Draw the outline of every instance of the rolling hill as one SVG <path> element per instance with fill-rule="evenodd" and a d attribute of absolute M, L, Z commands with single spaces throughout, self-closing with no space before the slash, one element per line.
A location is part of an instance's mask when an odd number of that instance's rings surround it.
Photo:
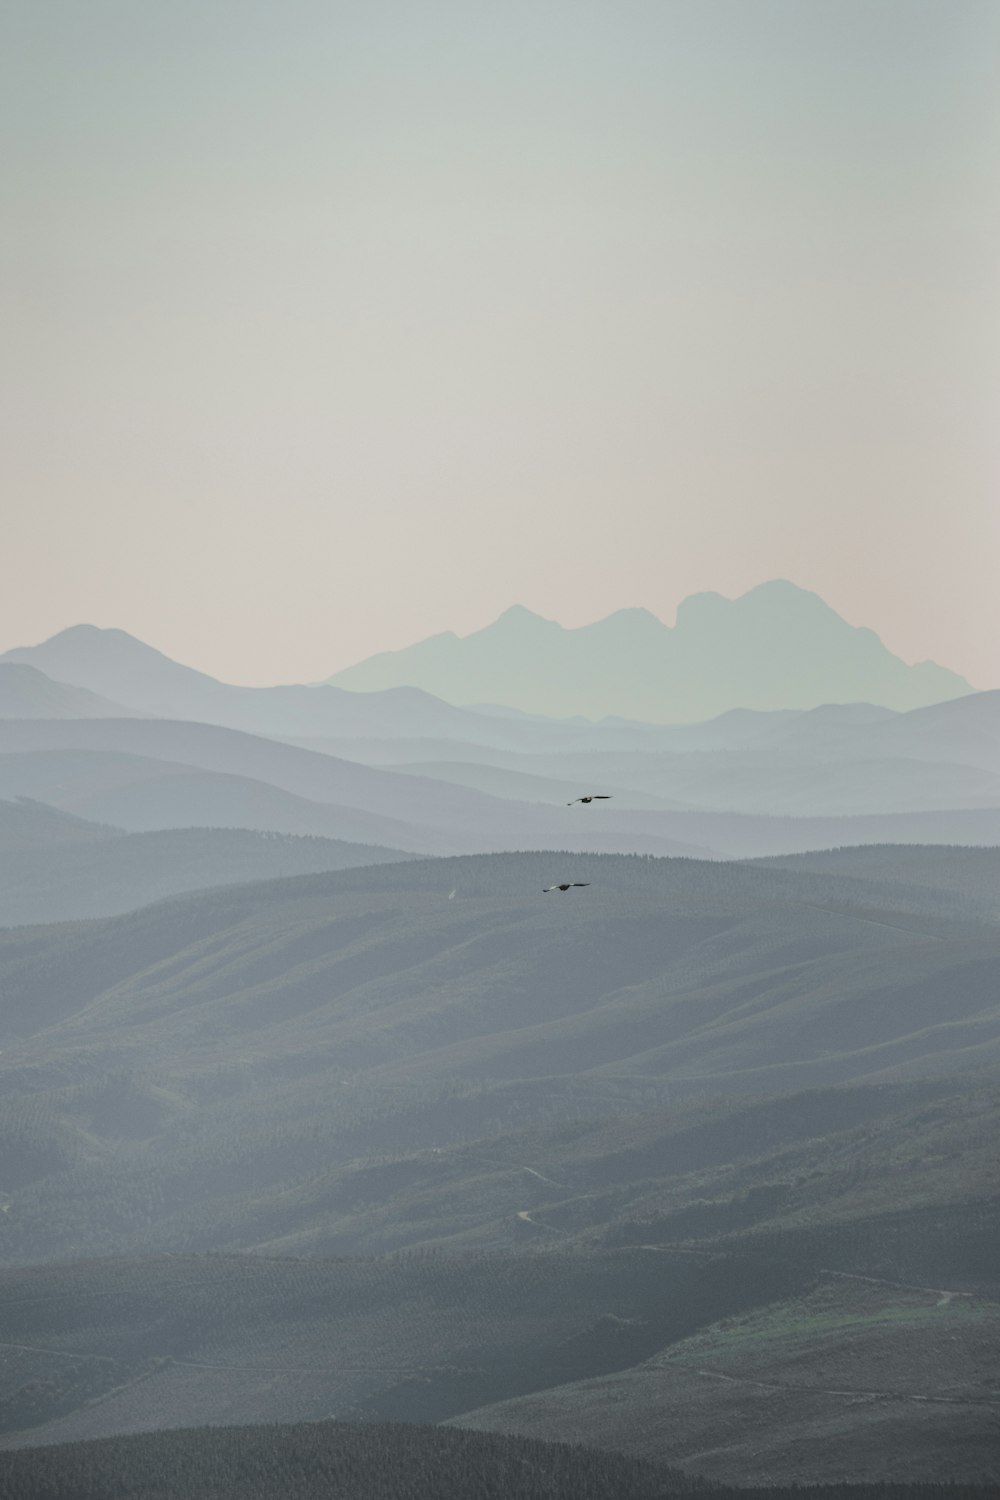
<path fill-rule="evenodd" d="M 1000 1029 L 996 973 L 1000 933 L 955 881 L 957 851 L 948 851 L 941 890 L 932 884 L 933 851 L 925 851 L 925 883 L 909 880 L 909 850 L 899 882 L 679 860 L 577 856 L 567 878 L 590 880 L 589 889 L 543 896 L 540 889 L 565 871 L 565 856 L 535 854 L 408 862 L 205 892 L 104 921 L 1 933 L 0 1129 L 6 1142 L 8 1211 L 0 1216 L 0 1256 L 20 1261 L 157 1244 L 170 1249 L 382 1249 L 470 1235 L 481 1243 L 522 1243 L 523 1176 L 503 1159 L 500 1179 L 479 1161 L 431 1162 L 430 1204 L 440 1172 L 450 1207 L 438 1223 L 409 1199 L 410 1169 L 371 1181 L 359 1200 L 351 1164 L 363 1153 L 440 1150 L 540 1123 L 628 1113 L 698 1099 L 922 1078 L 972 1078 L 995 1066 Z M 612 1222 L 589 1208 L 559 1231 Z M 573 1186 L 576 1177 L 538 1165 L 543 1174 Z M 577 1199 L 596 1190 L 585 1173 Z"/>
<path fill-rule="evenodd" d="M 397 851 L 313 836 L 296 838 L 237 829 L 186 827 L 178 830 L 128 834 L 116 828 L 90 823 L 39 803 L 0 801 L 0 927 L 115 915 L 172 895 L 236 883 L 386 862 L 409 857 Z"/>
<path fill-rule="evenodd" d="M 1000 811 L 986 808 L 826 817 L 785 816 L 628 806 L 628 798 L 587 809 L 554 804 L 558 775 L 566 774 L 565 792 L 593 789 L 601 767 L 568 759 L 534 790 L 521 778 L 512 789 L 494 779 L 492 791 L 443 783 L 432 775 L 406 775 L 216 726 L 138 720 L 0 721 L 0 796 L 32 796 L 84 817 L 139 831 L 170 827 L 223 826 L 332 837 L 424 853 L 481 852 L 549 847 L 588 852 L 627 852 L 744 858 L 869 842 L 1000 843 Z M 494 793 L 507 789 L 552 801 L 514 800 Z M 654 796 L 640 793 L 634 800 L 651 803 Z"/>
<path fill-rule="evenodd" d="M 779 866 L 578 855 L 569 874 L 589 888 L 542 896 L 566 856 L 535 854 L 414 861 L 200 892 L 110 919 L 0 933 L 0 1346 L 0 1416 L 8 1445 L 59 1443 L 201 1422 L 350 1421 L 452 1422 L 501 1434 L 557 1434 L 673 1464 L 715 1481 L 767 1483 L 868 1478 L 992 1481 L 997 1393 L 992 1375 L 1000 1293 L 993 1250 L 1000 1220 L 996 1155 L 999 932 L 985 892 L 1000 880 L 1000 851 L 899 848 Z M 101 831 L 80 848 L 109 849 L 122 840 Z"/>
<path fill-rule="evenodd" d="M 160 1500 L 167 1494 L 190 1500 L 294 1500 L 360 1500 L 466 1500 L 473 1491 L 479 1500 L 665 1500 L 702 1492 L 702 1486 L 680 1474 L 617 1455 L 586 1452 L 548 1444 L 400 1424 L 325 1423 L 184 1430 L 0 1456 L 0 1481 L 9 1500 L 82 1500 Z M 988 1500 L 981 1491 L 967 1488 L 961 1494 L 884 1497 L 872 1491 L 845 1496 L 843 1500 Z M 758 1500 L 785 1500 L 776 1491 L 758 1492 Z M 736 1500 L 732 1492 L 719 1492 L 716 1500 Z"/>
<path fill-rule="evenodd" d="M 0 755 L 0 797 L 39 800 L 65 813 L 133 832 L 199 828 L 227 829 L 338 839 L 374 847 L 426 842 L 411 825 L 370 812 L 307 799 L 268 782 L 139 755 L 111 751 L 75 750 L 32 750 Z"/>
<path fill-rule="evenodd" d="M 993 1357 L 1000 1330 L 1000 1304 L 932 1289 L 905 1288 L 841 1274 L 820 1278 L 806 1293 L 730 1319 L 698 1333 L 630 1369 L 515 1399 L 454 1419 L 463 1427 L 595 1445 L 684 1466 L 706 1478 L 764 1486 L 775 1481 L 811 1484 L 819 1472 L 853 1480 L 918 1483 L 939 1473 L 942 1452 L 953 1454 L 953 1476 L 987 1481 L 996 1474 L 992 1428 L 1000 1408 Z"/>

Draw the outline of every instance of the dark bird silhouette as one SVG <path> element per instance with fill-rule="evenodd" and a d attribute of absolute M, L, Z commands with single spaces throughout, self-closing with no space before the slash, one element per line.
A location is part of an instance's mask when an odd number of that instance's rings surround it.
<path fill-rule="evenodd" d="M 543 893 L 547 893 L 554 890 L 565 892 L 571 888 L 588 886 L 590 882 L 574 882 L 570 883 L 563 883 L 555 885 L 551 887 L 543 888 Z"/>
<path fill-rule="evenodd" d="M 566 804 L 570 806 L 577 802 L 588 804 L 595 800 L 611 800 L 611 794 L 593 794 L 579 797 Z"/>

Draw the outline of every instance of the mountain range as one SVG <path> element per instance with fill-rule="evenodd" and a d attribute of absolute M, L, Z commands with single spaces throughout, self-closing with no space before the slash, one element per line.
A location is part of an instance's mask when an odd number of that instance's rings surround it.
<path fill-rule="evenodd" d="M 731 710 L 699 725 L 656 725 L 621 719 L 548 718 L 514 711 L 459 708 L 412 687 L 362 693 L 334 687 L 239 688 L 195 672 L 119 631 L 80 626 L 0 660 L 0 795 L 33 797 L 89 819 L 137 831 L 210 825 L 324 837 L 423 853 L 540 847 L 743 856 L 876 840 L 981 843 L 995 838 L 1000 800 L 1000 691 L 974 694 L 903 712 L 871 703 L 826 704 L 813 709 Z M 584 817 L 564 804 L 599 788 L 614 799 Z"/>
<path fill-rule="evenodd" d="M 0 1488 L 159 1500 L 168 1472 L 178 1494 L 221 1496 L 306 1493 L 336 1474 L 346 1496 L 372 1493 L 372 1423 L 387 1494 L 482 1493 L 475 1465 L 488 1464 L 499 1496 L 562 1492 L 694 1494 L 700 1480 L 758 1487 L 826 1480 L 988 1483 L 995 1478 L 998 1193 L 998 1003 L 1000 692 L 967 693 L 906 710 L 877 701 L 735 708 L 693 725 L 544 715 L 507 704 L 454 705 L 415 686 L 237 688 L 192 671 L 122 632 L 79 627 L 0 662 L 0 1450 Z M 550 1453 L 537 1438 L 591 1445 Z M 615 677 L 609 651 L 594 683 Z"/>
<path fill-rule="evenodd" d="M 0 663 L 33 667 L 55 681 L 85 690 L 107 701 L 99 712 L 127 712 L 221 723 L 252 732 L 305 736 L 434 735 L 498 744 L 512 721 L 482 705 L 499 705 L 548 718 L 622 718 L 650 724 L 680 724 L 706 720 L 740 707 L 764 711 L 811 708 L 824 704 L 865 703 L 901 711 L 968 694 L 971 686 L 957 674 L 927 661 L 910 667 L 888 651 L 871 630 L 850 626 L 815 594 L 776 580 L 731 601 L 711 592 L 683 600 L 672 628 L 644 609 L 626 609 L 588 626 L 570 630 L 515 605 L 494 623 L 462 639 L 450 631 L 398 651 L 379 654 L 335 674 L 325 685 L 248 688 L 227 684 L 172 660 L 122 631 L 75 625 L 39 645 L 8 650 Z M 474 715 L 457 711 L 460 706 L 481 706 Z"/>
<path fill-rule="evenodd" d="M 680 604 L 673 628 L 643 609 L 623 609 L 588 626 L 568 630 L 517 605 L 506 611 L 495 623 L 464 638 L 447 631 L 399 651 L 381 653 L 334 674 L 329 682 L 358 691 L 378 691 L 407 683 L 455 704 L 474 704 L 486 700 L 535 713 L 600 719 L 610 715 L 664 724 L 704 720 L 737 707 L 765 710 L 814 707 L 824 703 L 866 702 L 904 710 L 968 693 L 971 686 L 957 674 L 928 661 L 910 667 L 888 651 L 871 629 L 851 627 L 817 595 L 785 581 L 772 581 L 732 601 L 712 592 L 691 596 Z"/>

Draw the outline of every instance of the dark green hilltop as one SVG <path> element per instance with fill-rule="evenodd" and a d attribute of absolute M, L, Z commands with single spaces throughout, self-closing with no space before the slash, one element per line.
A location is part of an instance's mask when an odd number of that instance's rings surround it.
<path fill-rule="evenodd" d="M 186 1500 L 310 1500 L 319 1495 L 335 1500 L 468 1500 L 589 1500 L 739 1500 L 750 1493 L 759 1500 L 871 1500 L 988 1500 L 990 1489 L 974 1485 L 832 1485 L 808 1490 L 767 1485 L 750 1491 L 706 1484 L 679 1472 L 617 1454 L 522 1439 L 389 1424 L 366 1428 L 337 1423 L 201 1428 L 61 1446 L 0 1457 L 0 1481 L 9 1500 L 160 1500 L 165 1496 L 184 1496 Z"/>

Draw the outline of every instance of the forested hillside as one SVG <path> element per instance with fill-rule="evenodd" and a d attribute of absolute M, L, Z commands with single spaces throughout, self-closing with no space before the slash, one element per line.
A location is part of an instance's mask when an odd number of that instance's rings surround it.
<path fill-rule="evenodd" d="M 5 1383 L 0 1393 L 8 1443 L 59 1441 L 198 1422 L 340 1419 L 436 1421 L 593 1441 L 722 1481 L 989 1477 L 998 1397 L 991 1359 L 998 1335 L 997 996 L 996 851 L 903 849 L 798 868 L 548 853 L 406 862 L 209 891 L 106 920 L 0 934 L 0 1113 Z M 587 882 L 566 892 L 542 890 L 560 879 Z"/>
<path fill-rule="evenodd" d="M 996 981 L 1000 933 L 956 884 L 953 852 L 939 884 L 680 861 L 532 855 L 405 863 L 203 893 L 105 921 L 1 934 L 0 1129 L 4 1143 L 0 1252 L 8 1262 L 157 1245 L 170 1249 L 254 1248 L 362 1253 L 465 1236 L 494 1245 L 525 1231 L 522 1162 L 567 1185 L 562 1197 L 582 1199 L 561 1229 L 608 1224 L 643 1199 L 637 1181 L 664 1173 L 652 1142 L 684 1126 L 654 1121 L 645 1158 L 622 1156 L 606 1172 L 574 1162 L 574 1149 L 513 1141 L 485 1162 L 456 1149 L 521 1131 L 697 1104 L 697 1100 L 840 1085 L 968 1076 L 971 1094 L 949 1093 L 943 1113 L 980 1113 L 973 1140 L 987 1134 L 989 1105 L 975 1083 L 991 1069 L 1000 1021 Z M 876 1092 L 888 1139 L 936 1142 L 940 1126 L 906 1124 L 920 1098 Z M 947 1186 L 948 1173 L 895 1172 L 894 1201 L 913 1204 Z M 859 1095 L 846 1096 L 840 1124 L 809 1128 L 821 1138 L 863 1123 L 873 1108 Z M 723 1153 L 691 1161 L 694 1168 L 732 1162 L 741 1134 L 733 1129 Z M 831 1181 L 827 1150 L 850 1155 L 851 1144 L 804 1147 Z M 968 1150 L 962 1190 L 988 1190 Z M 565 876 L 590 881 L 586 888 L 542 894 L 542 886 Z M 730 1198 L 754 1184 L 737 1176 L 725 1191 Z M 409 1164 L 382 1170 L 380 1158 L 404 1155 Z"/>
<path fill-rule="evenodd" d="M 318 1495 L 337 1500 L 476 1500 L 672 1500 L 704 1495 L 716 1500 L 742 1500 L 748 1491 L 704 1485 L 688 1476 L 616 1454 L 513 1438 L 408 1426 L 357 1427 L 338 1423 L 308 1425 L 198 1429 L 54 1447 L 0 1457 L 0 1481 L 9 1500 L 160 1500 L 167 1494 L 188 1500 L 313 1500 Z M 986 1486 L 924 1484 L 831 1486 L 808 1492 L 818 1500 L 989 1500 Z M 804 1491 L 766 1486 L 753 1489 L 754 1500 L 799 1500 Z"/>

